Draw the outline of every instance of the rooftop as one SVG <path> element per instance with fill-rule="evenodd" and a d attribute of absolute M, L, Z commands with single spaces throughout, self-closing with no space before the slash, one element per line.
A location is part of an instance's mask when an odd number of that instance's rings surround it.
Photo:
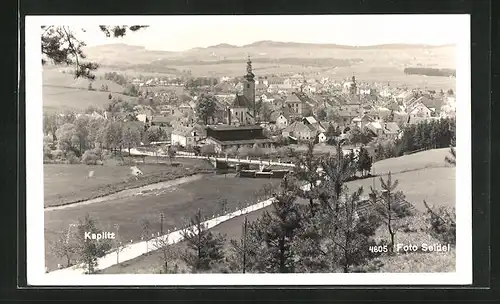
<path fill-rule="evenodd" d="M 206 127 L 209 129 L 219 131 L 238 130 L 261 130 L 262 128 L 261 126 L 257 125 L 240 126 L 224 125 L 211 125 Z"/>
<path fill-rule="evenodd" d="M 256 144 L 268 143 L 272 143 L 275 141 L 274 140 L 267 138 L 259 139 L 255 139 L 235 140 L 230 140 L 224 141 L 216 139 L 212 137 L 208 137 L 212 140 L 222 145 L 228 145 L 247 144 L 253 144 L 258 143 Z"/>

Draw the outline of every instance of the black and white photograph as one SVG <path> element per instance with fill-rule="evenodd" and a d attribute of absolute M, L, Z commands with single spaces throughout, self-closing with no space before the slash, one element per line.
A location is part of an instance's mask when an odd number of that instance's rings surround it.
<path fill-rule="evenodd" d="M 399 15 L 81 16 L 26 16 L 26 105 L 27 255 L 28 283 L 35 285 L 274 285 L 467 284 L 472 282 L 472 244 L 470 48 L 469 15 L 413 15 Z"/>

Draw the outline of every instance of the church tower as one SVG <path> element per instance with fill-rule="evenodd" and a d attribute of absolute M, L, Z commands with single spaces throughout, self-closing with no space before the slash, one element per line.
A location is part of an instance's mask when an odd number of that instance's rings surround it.
<path fill-rule="evenodd" d="M 357 95 L 357 86 L 355 76 L 352 76 L 352 83 L 350 87 L 350 93 L 352 97 L 353 95 L 353 97 Z"/>
<path fill-rule="evenodd" d="M 254 118 L 255 116 L 255 82 L 254 78 L 255 76 L 252 71 L 252 63 L 250 59 L 250 56 L 248 56 L 247 67 L 247 74 L 243 77 L 245 78 L 243 91 L 243 95 L 245 96 L 249 103 L 248 107 L 253 111 Z"/>

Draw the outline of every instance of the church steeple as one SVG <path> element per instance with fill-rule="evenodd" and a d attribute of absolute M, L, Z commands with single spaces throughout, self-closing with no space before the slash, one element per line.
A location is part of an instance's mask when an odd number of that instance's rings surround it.
<path fill-rule="evenodd" d="M 252 71 L 252 62 L 249 55 L 248 54 L 247 67 L 247 74 L 245 75 L 245 79 L 248 81 L 252 81 L 253 83 L 255 76 Z"/>

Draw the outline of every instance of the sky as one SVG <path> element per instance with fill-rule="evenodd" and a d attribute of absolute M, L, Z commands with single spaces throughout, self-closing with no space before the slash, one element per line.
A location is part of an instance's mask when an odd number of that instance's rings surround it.
<path fill-rule="evenodd" d="M 324 43 L 347 45 L 370 45 L 400 43 L 438 45 L 456 43 L 464 33 L 457 31 L 467 15 L 327 15 L 305 16 L 244 16 L 88 16 L 80 17 L 72 16 L 68 19 L 61 19 L 57 16 L 53 16 L 55 23 L 71 25 L 76 29 L 85 27 L 86 33 L 76 32 L 89 46 L 117 43 L 142 46 L 151 50 L 180 51 L 198 47 L 205 47 L 222 43 L 227 43 L 239 46 L 262 40 L 269 40 L 287 42 Z M 148 25 L 151 27 L 127 34 L 124 38 L 107 38 L 98 28 L 98 24 L 115 25 L 113 24 Z"/>

